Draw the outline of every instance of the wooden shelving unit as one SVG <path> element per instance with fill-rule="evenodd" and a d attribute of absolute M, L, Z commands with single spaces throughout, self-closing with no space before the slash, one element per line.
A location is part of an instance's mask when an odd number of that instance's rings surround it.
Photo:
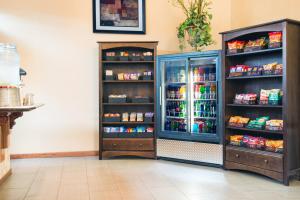
<path fill-rule="evenodd" d="M 155 74 L 156 68 L 156 54 L 157 42 L 98 42 L 99 46 L 99 100 L 99 115 L 100 119 L 99 132 L 99 159 L 124 156 L 133 156 L 149 158 L 156 158 L 156 143 L 155 139 L 156 127 L 156 115 L 154 115 L 154 122 L 104 122 L 103 117 L 103 113 L 108 113 L 139 112 L 143 113 L 150 112 L 155 113 L 156 107 L 156 78 Z M 143 53 L 144 52 L 153 52 L 153 61 L 134 61 L 106 60 L 106 52 L 119 52 L 122 51 Z M 152 71 L 153 76 L 153 80 L 105 80 L 105 70 L 112 70 L 115 74 L 120 73 L 132 73 L 148 71 Z M 135 127 L 139 126 L 154 127 L 154 134 L 146 133 L 138 134 L 140 133 L 112 133 L 111 135 L 103 132 L 104 127 L 120 127 L 118 126 Z M 111 94 L 126 94 L 129 100 L 125 103 L 108 103 L 108 96 Z M 131 103 L 130 99 L 135 96 L 148 96 L 153 98 L 151 103 Z"/>
<path fill-rule="evenodd" d="M 226 32 L 222 33 L 223 41 L 223 90 L 225 91 L 223 97 L 223 115 L 226 125 L 231 115 L 232 116 L 238 115 L 253 118 L 265 116 L 270 116 L 271 119 L 282 119 L 284 122 L 284 131 L 279 131 L 257 130 L 253 129 L 224 126 L 224 168 L 250 171 L 267 176 L 288 185 L 291 178 L 296 177 L 299 179 L 300 175 L 300 107 L 299 103 L 300 93 L 299 85 L 300 79 L 299 75 L 300 73 L 300 59 L 299 55 L 300 49 L 300 22 L 289 20 L 281 20 L 273 22 Z M 266 36 L 273 31 L 278 31 L 282 32 L 283 36 L 282 48 L 268 49 L 257 51 L 233 54 L 227 54 L 227 42 L 235 40 L 251 40 Z M 259 150 L 249 149 L 242 147 L 234 147 L 229 144 L 229 137 L 236 134 L 261 136 L 270 139 L 281 139 L 284 143 L 284 148 L 283 153 L 275 153 Z M 282 89 L 284 95 L 281 105 L 276 106 L 272 105 L 241 105 L 233 104 L 234 94 L 243 93 L 254 93 L 259 94 L 260 89 L 276 89 Z M 246 76 L 242 77 L 228 77 L 230 66 L 234 66 L 238 64 L 243 64 L 253 66 L 257 66 L 274 62 L 283 63 L 283 75 Z"/>

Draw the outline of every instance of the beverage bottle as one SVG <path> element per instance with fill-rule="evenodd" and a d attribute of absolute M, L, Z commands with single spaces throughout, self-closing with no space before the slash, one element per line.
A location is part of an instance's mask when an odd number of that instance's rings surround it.
<path fill-rule="evenodd" d="M 204 95 L 205 91 L 204 85 L 200 85 L 199 91 L 200 93 L 200 98 L 198 99 L 205 99 Z"/>
<path fill-rule="evenodd" d="M 211 84 L 210 93 L 210 99 L 216 99 L 216 85 L 215 84 Z"/>
<path fill-rule="evenodd" d="M 200 117 L 204 117 L 204 111 L 205 107 L 204 102 L 201 102 L 200 105 Z"/>
<path fill-rule="evenodd" d="M 199 90 L 198 85 L 194 85 L 194 98 L 196 99 L 200 98 L 198 97 L 199 95 Z"/>
<path fill-rule="evenodd" d="M 198 72 L 198 68 L 195 67 L 193 73 L 193 81 L 196 82 L 197 82 Z"/>
<path fill-rule="evenodd" d="M 199 66 L 199 71 L 198 82 L 200 82 L 204 81 L 204 79 L 203 68 L 200 68 Z"/>

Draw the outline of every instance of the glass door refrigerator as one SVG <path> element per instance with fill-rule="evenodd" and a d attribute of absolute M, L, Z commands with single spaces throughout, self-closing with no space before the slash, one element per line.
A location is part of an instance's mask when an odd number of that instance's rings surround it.
<path fill-rule="evenodd" d="M 215 165 L 221 165 L 223 161 L 223 156 L 221 140 L 222 136 L 221 129 L 222 131 L 221 106 L 222 96 L 221 51 L 209 51 L 203 52 L 167 55 L 158 56 L 157 78 L 158 86 L 157 90 L 159 94 L 157 95 L 159 104 L 157 107 L 158 125 L 157 152 L 157 157 L 168 159 L 189 162 L 197 162 Z"/>

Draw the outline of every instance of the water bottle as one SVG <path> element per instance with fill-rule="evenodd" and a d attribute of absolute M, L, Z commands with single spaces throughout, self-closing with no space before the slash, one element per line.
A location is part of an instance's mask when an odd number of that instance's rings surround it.
<path fill-rule="evenodd" d="M 11 44 L 1 44 L 0 42 L 0 85 L 3 86 L 14 86 L 18 87 L 20 84 L 20 74 L 19 76 L 20 70 L 20 61 L 19 56 L 17 52 L 16 46 Z"/>

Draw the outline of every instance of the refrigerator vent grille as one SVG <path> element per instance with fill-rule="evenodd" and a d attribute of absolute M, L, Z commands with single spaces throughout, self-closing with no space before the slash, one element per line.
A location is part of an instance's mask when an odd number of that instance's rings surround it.
<path fill-rule="evenodd" d="M 162 157 L 178 159 L 201 162 L 206 163 L 222 165 L 223 163 L 223 146 L 219 144 L 213 144 L 194 142 L 178 141 L 174 140 L 158 139 L 157 142 L 157 155 L 158 157 Z"/>

